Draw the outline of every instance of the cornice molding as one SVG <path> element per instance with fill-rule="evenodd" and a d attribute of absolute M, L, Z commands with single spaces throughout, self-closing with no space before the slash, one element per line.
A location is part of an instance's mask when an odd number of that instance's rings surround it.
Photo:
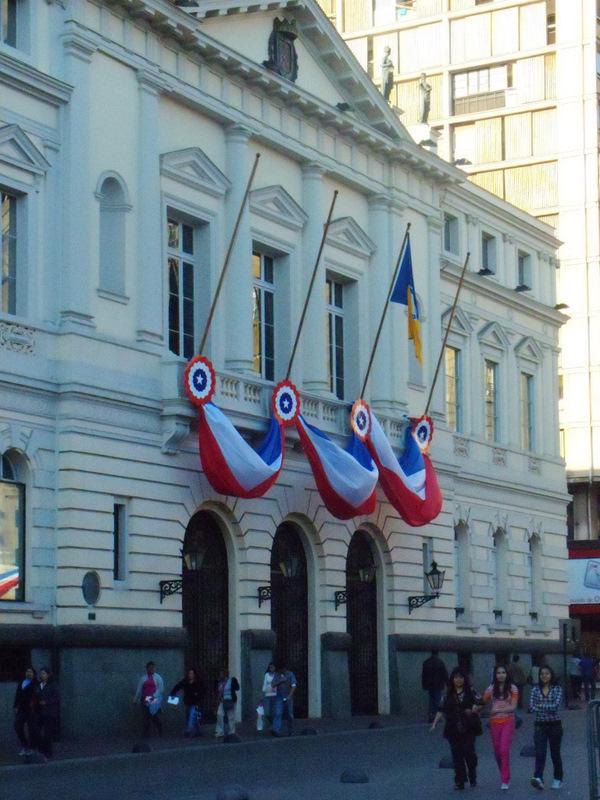
<path fill-rule="evenodd" d="M 0 83 L 4 83 L 16 89 L 24 94 L 29 95 L 55 106 L 59 106 L 68 103 L 73 90 L 71 85 L 52 77 L 15 58 L 11 58 L 0 52 Z"/>

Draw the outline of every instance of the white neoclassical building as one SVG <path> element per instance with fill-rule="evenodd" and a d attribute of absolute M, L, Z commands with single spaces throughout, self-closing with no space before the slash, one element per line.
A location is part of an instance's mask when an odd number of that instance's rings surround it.
<path fill-rule="evenodd" d="M 26 664 L 49 662 L 58 674 L 64 698 L 63 730 L 115 731 L 129 725 L 131 687 L 145 661 L 153 657 L 170 687 L 188 663 L 197 663 L 210 681 L 223 663 L 241 678 L 243 714 L 252 713 L 269 659 L 285 660 L 298 674 L 297 714 L 423 713 L 420 665 L 428 649 L 437 645 L 448 665 L 466 662 L 481 686 L 496 655 L 549 656 L 558 651 L 558 619 L 566 616 L 565 477 L 557 435 L 557 340 L 563 318 L 554 308 L 555 240 L 549 227 L 466 181 L 464 174 L 414 143 L 314 1 L 249 4 L 207 0 L 198 7 L 161 0 L 9 0 L 0 5 L 0 189 L 2 194 L 0 344 L 0 699 L 8 706 L 16 679 Z M 332 194 L 339 193 L 292 375 L 302 394 L 305 417 L 340 443 L 348 436 L 348 408 L 358 395 L 400 243 L 410 221 L 415 282 L 421 305 L 424 364 L 414 358 L 404 306 L 390 308 L 366 395 L 394 444 L 400 446 L 406 416 L 422 415 L 466 252 L 472 254 L 430 411 L 436 427 L 432 455 L 444 496 L 443 513 L 421 529 L 406 526 L 381 493 L 372 516 L 340 522 L 326 512 L 295 434 L 288 432 L 283 473 L 266 497 L 250 500 L 221 496 L 212 489 L 200 468 L 195 411 L 182 390 L 182 371 L 197 348 L 255 153 L 262 154 L 206 349 L 218 373 L 216 402 L 251 442 L 267 428 L 272 385 L 283 377 Z M 434 559 L 446 575 L 440 597 L 409 613 L 408 596 L 427 594 L 423 575 Z M 531 292 L 514 291 L 521 252 L 530 260 Z"/>

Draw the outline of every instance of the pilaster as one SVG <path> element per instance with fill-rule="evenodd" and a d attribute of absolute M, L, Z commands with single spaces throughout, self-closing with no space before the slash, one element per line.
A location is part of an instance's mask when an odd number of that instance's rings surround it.
<path fill-rule="evenodd" d="M 441 238 L 443 225 L 440 216 L 427 216 L 427 243 L 429 284 L 427 338 L 427 347 L 424 347 L 424 370 L 427 377 L 426 384 L 431 387 L 442 341 L 441 317 L 440 276 L 440 258 L 442 250 L 442 243 Z M 430 408 L 431 413 L 445 413 L 445 398 L 443 374 L 441 369 L 432 398 Z M 425 333 L 422 329 L 422 335 L 425 339 Z"/>
<path fill-rule="evenodd" d="M 372 348 L 381 316 L 385 308 L 394 264 L 394 256 L 392 252 L 392 233 L 391 200 L 387 194 L 377 194 L 369 197 L 369 235 L 377 244 L 377 249 L 371 260 L 369 287 L 369 298 L 370 306 L 368 338 L 368 358 Z M 392 376 L 390 358 L 389 337 L 382 337 L 374 358 L 372 370 L 366 392 L 375 410 L 387 413 L 391 412 L 393 403 Z M 360 381 L 364 380 L 365 363 L 362 367 Z"/>

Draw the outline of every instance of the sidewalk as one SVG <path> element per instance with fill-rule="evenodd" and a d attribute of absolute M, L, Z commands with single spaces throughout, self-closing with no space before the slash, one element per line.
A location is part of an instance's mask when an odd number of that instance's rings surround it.
<path fill-rule="evenodd" d="M 191 739 L 184 737 L 183 728 L 178 732 L 168 731 L 160 738 L 154 735 L 147 739 L 143 739 L 142 735 L 126 734 L 109 738 L 88 738 L 84 740 L 68 740 L 55 743 L 53 762 L 77 759 L 85 759 L 131 753 L 135 744 L 147 743 L 153 751 L 186 750 L 222 744 L 222 740 L 214 737 L 214 722 L 202 726 L 202 736 Z M 384 715 L 386 716 L 357 716 L 340 719 L 295 719 L 294 724 L 294 735 L 302 735 L 304 731 L 316 730 L 319 734 L 351 732 L 369 728 L 372 723 L 388 728 L 407 727 L 422 724 L 400 716 Z M 20 746 L 15 735 L 14 739 L 0 742 L 0 766 L 25 764 L 25 759 L 18 756 Z M 273 739 L 269 731 L 257 732 L 255 721 L 245 721 L 236 725 L 236 732 L 244 742 L 254 742 Z"/>

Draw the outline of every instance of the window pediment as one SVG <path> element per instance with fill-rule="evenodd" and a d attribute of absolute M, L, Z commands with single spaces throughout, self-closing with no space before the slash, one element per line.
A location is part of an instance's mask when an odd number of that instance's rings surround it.
<path fill-rule="evenodd" d="M 50 167 L 49 163 L 41 152 L 34 144 L 29 137 L 18 125 L 12 124 L 0 128 L 0 163 L 8 164 L 31 174 L 40 176 L 45 174 Z"/>
<path fill-rule="evenodd" d="M 283 187 L 275 185 L 254 190 L 250 194 L 250 209 L 255 214 L 294 230 L 301 230 L 309 217 Z"/>
<path fill-rule="evenodd" d="M 467 337 L 472 333 L 473 329 L 472 325 L 466 313 L 458 306 L 455 311 L 451 329 L 451 333 Z M 442 324 L 447 327 L 451 312 L 451 308 L 448 308 L 442 316 Z"/>
<path fill-rule="evenodd" d="M 344 217 L 333 221 L 330 225 L 327 239 L 327 243 L 353 254 L 365 258 L 369 258 L 377 249 L 375 244 L 353 218 L 349 217 Z"/>
<path fill-rule="evenodd" d="M 161 168 L 161 173 L 173 179 L 190 187 L 214 196 L 222 196 L 230 189 L 230 182 L 219 169 L 206 155 L 199 147 L 192 147 L 166 153 L 160 156 Z"/>
<path fill-rule="evenodd" d="M 541 363 L 543 359 L 543 354 L 541 349 L 537 342 L 533 338 L 528 336 L 523 338 L 517 345 L 515 351 L 519 357 L 535 363 Z"/>
<path fill-rule="evenodd" d="M 496 322 L 491 322 L 482 328 L 478 335 L 480 342 L 498 350 L 507 350 L 509 347 L 509 340 L 507 335 L 503 328 Z"/>

